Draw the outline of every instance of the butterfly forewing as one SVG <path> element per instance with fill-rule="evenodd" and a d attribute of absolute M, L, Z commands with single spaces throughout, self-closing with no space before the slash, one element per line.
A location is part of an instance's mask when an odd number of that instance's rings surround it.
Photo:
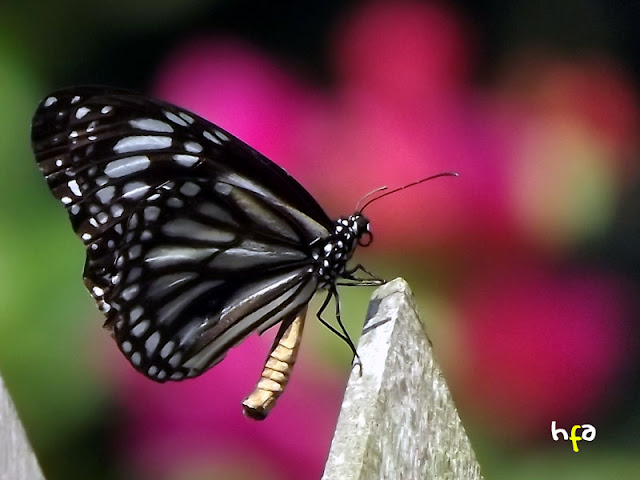
<path fill-rule="evenodd" d="M 90 87 L 61 90 L 43 100 L 33 120 L 32 140 L 37 162 L 53 193 L 67 208 L 74 230 L 88 248 L 84 272 L 85 284 L 107 317 L 106 325 L 112 329 L 119 347 L 137 370 L 158 381 L 198 375 L 224 357 L 226 351 L 253 331 L 263 331 L 279 321 L 293 319 L 318 288 L 318 279 L 313 270 L 310 246 L 315 239 L 328 236 L 333 224 L 315 200 L 286 172 L 230 134 L 194 114 L 165 103 L 121 91 Z"/>

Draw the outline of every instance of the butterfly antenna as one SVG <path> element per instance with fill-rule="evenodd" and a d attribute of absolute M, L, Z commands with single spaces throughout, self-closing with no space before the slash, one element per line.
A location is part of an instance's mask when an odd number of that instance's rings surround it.
<path fill-rule="evenodd" d="M 378 192 L 388 189 L 388 186 L 383 186 L 377 188 L 366 194 L 358 201 L 355 211 L 362 211 L 359 207 L 361 203 L 369 197 Z"/>
<path fill-rule="evenodd" d="M 355 209 L 361 214 L 367 206 L 376 201 L 382 198 L 405 189 L 422 183 L 436 178 L 447 176 L 452 176 L 456 177 L 460 175 L 456 172 L 444 172 L 438 174 L 427 177 L 419 180 L 394 189 L 386 192 L 376 197 L 371 199 L 364 203 L 363 207 Z M 362 200 L 358 202 L 358 205 L 366 198 L 377 192 L 381 191 L 386 189 L 388 187 L 382 187 L 375 190 L 364 196 Z"/>

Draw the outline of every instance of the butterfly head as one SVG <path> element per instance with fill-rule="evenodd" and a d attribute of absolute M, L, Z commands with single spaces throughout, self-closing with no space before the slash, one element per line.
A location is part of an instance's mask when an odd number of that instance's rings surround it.
<path fill-rule="evenodd" d="M 357 244 L 364 247 L 370 245 L 373 240 L 373 236 L 370 230 L 370 224 L 369 220 L 365 216 L 358 212 L 349 217 L 349 228 L 354 236 L 357 240 Z"/>

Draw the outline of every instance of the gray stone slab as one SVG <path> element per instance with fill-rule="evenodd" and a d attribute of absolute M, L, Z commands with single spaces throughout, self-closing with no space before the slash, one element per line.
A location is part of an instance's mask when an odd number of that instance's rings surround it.
<path fill-rule="evenodd" d="M 8 392 L 0 376 L 0 480 L 44 480 L 44 477 L 29 443 Z"/>
<path fill-rule="evenodd" d="M 442 374 L 434 359 L 431 345 L 416 311 L 411 292 L 405 281 L 399 278 L 377 289 L 373 294 L 362 336 L 357 349 L 362 360 L 362 372 L 356 367 L 352 369 L 322 480 L 415 480 L 444 479 L 477 480 L 482 479 L 481 471 Z"/>

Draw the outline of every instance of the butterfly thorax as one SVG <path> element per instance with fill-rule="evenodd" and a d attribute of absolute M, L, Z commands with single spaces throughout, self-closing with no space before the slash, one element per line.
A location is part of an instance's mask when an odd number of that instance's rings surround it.
<path fill-rule="evenodd" d="M 315 261 L 314 266 L 319 277 L 319 286 L 326 289 L 334 285 L 337 279 L 345 276 L 347 263 L 351 258 L 357 246 L 369 244 L 361 242 L 362 237 L 370 236 L 369 220 L 358 212 L 348 217 L 342 217 L 336 220 L 332 234 L 327 237 L 318 240 L 313 244 L 312 257 Z"/>

